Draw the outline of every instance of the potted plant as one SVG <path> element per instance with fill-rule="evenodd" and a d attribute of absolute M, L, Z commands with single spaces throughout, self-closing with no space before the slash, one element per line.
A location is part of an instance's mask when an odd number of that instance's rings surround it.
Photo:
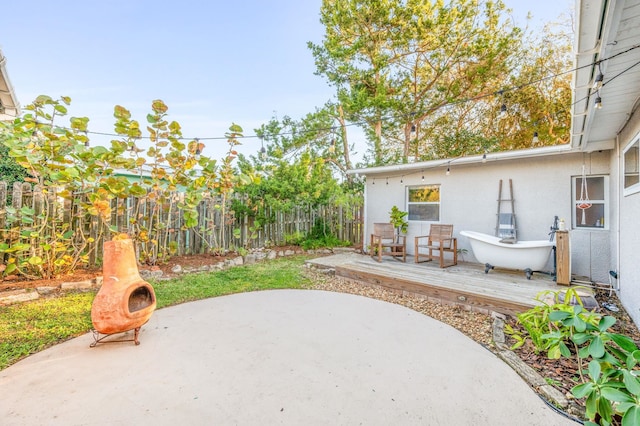
<path fill-rule="evenodd" d="M 409 213 L 405 211 L 401 211 L 398 207 L 394 205 L 391 210 L 390 215 L 390 221 L 392 225 L 396 228 L 396 240 L 399 240 L 398 236 L 402 233 L 406 233 L 408 229 L 408 221 L 405 219 L 408 214 Z"/>

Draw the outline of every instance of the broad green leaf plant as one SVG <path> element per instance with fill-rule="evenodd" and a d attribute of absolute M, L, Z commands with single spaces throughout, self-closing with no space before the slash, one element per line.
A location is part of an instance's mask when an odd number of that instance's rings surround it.
<path fill-rule="evenodd" d="M 526 329 L 526 334 L 515 331 L 512 327 L 506 327 L 505 331 L 517 341 L 511 349 L 518 349 L 529 338 L 538 352 L 545 351 L 550 359 L 567 358 L 576 357 L 579 375 L 582 383 L 572 388 L 572 393 L 577 399 L 586 398 L 585 407 L 588 420 L 584 425 L 613 425 L 620 418 L 623 426 L 640 425 L 640 385 L 638 363 L 640 359 L 640 351 L 634 341 L 627 336 L 612 332 L 611 328 L 617 322 L 616 318 L 585 309 L 576 288 L 568 288 L 562 298 L 560 292 L 542 292 L 536 297 L 540 304 L 533 308 L 518 315 L 518 322 Z M 586 373 L 582 371 L 582 365 L 588 361 L 588 369 Z M 570 300 L 575 300 L 575 304 L 571 304 Z"/>
<path fill-rule="evenodd" d="M 67 96 L 56 100 L 47 96 L 39 96 L 33 103 L 24 108 L 28 112 L 0 128 L 0 140 L 9 150 L 9 154 L 30 176 L 24 180 L 35 185 L 32 205 L 21 205 L 14 199 L 14 206 L 6 209 L 6 226 L 0 241 L 0 252 L 9 254 L 4 274 L 19 273 L 29 278 L 50 278 L 70 271 L 87 261 L 86 249 L 93 239 L 89 236 L 71 231 L 71 221 L 83 212 L 70 212 L 64 208 L 72 204 L 74 193 L 84 191 L 89 183 L 88 175 L 89 171 L 80 156 L 87 151 L 86 144 L 88 140 L 86 133 L 88 117 L 72 117 L 67 127 L 56 126 L 56 120 L 67 115 L 67 107 L 71 101 Z"/>
<path fill-rule="evenodd" d="M 205 224 L 200 220 L 197 208 L 203 197 L 221 197 L 218 207 L 225 213 L 228 194 L 243 182 L 236 174 L 232 165 L 236 155 L 235 149 L 242 130 L 234 123 L 228 135 L 229 151 L 220 168 L 214 160 L 201 154 L 204 146 L 198 139 L 185 142 L 178 123 L 167 119 L 168 106 L 161 100 L 153 100 L 144 132 L 128 110 L 121 106 L 114 107 L 115 131 L 120 138 L 111 140 L 111 146 L 92 146 L 88 138 L 88 117 L 70 117 L 67 124 L 59 124 L 67 114 L 71 99 L 67 97 L 56 99 L 42 95 L 25 108 L 26 113 L 10 123 L 0 123 L 0 143 L 7 147 L 9 154 L 30 175 L 24 181 L 35 186 L 31 203 L 23 205 L 14 200 L 14 205 L 6 208 L 6 226 L 0 230 L 0 253 L 6 254 L 4 275 L 19 274 L 29 278 L 51 278 L 70 272 L 87 261 L 97 243 L 112 234 L 126 232 L 137 242 L 141 261 L 152 263 L 164 260 L 177 250 L 175 242 L 168 239 L 172 230 L 161 218 L 161 212 L 167 216 L 174 208 L 183 211 L 182 227 L 201 232 L 217 232 L 223 239 L 224 229 L 214 230 L 212 224 Z M 125 204 L 124 200 L 131 197 L 133 201 L 130 223 L 117 225 L 111 222 Z M 93 224 L 90 232 L 73 232 L 77 221 Z M 137 180 L 128 178 L 116 170 L 123 170 L 137 176 Z"/>

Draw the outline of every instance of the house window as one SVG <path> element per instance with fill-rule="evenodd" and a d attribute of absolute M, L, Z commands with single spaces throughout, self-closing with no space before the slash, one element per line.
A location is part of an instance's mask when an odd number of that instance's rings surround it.
<path fill-rule="evenodd" d="M 419 221 L 439 221 L 440 217 L 440 185 L 421 185 L 423 186 L 408 187 L 408 200 L 407 204 L 408 220 Z"/>
<path fill-rule="evenodd" d="M 624 195 L 629 195 L 640 191 L 640 161 L 639 157 L 640 139 L 637 138 L 634 142 L 629 145 L 624 151 L 623 155 L 624 161 Z"/>
<path fill-rule="evenodd" d="M 599 229 L 608 228 L 609 219 L 607 214 L 608 208 L 608 176 L 586 176 L 584 183 L 583 176 L 573 177 L 573 216 L 572 220 L 574 229 L 593 228 Z"/>

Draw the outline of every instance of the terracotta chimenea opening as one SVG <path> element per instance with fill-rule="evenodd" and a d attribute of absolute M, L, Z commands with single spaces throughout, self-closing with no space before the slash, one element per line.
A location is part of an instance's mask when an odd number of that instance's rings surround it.
<path fill-rule="evenodd" d="M 134 341 L 137 346 L 140 328 L 148 321 L 156 307 L 155 293 L 152 286 L 140 277 L 138 269 L 132 239 L 118 239 L 104 243 L 103 276 L 103 283 L 93 302 L 91 316 L 94 327 L 94 342 L 90 345 L 93 347 L 102 342 L 127 341 Z M 125 332 L 134 330 L 134 339 L 124 340 L 103 340 L 114 334 Z M 100 333 L 106 335 L 100 337 Z"/>

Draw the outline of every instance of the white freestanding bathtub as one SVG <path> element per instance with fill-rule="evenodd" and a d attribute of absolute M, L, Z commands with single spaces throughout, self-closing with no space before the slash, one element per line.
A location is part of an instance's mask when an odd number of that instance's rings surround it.
<path fill-rule="evenodd" d="M 485 274 L 494 267 L 498 267 L 512 269 L 524 270 L 529 280 L 533 271 L 541 271 L 545 266 L 549 258 L 550 253 L 555 243 L 547 240 L 525 241 L 518 241 L 515 243 L 502 243 L 500 238 L 482 233 L 471 231 L 461 231 L 460 235 L 468 237 L 470 242 L 473 253 L 478 261 L 485 264 Z"/>

